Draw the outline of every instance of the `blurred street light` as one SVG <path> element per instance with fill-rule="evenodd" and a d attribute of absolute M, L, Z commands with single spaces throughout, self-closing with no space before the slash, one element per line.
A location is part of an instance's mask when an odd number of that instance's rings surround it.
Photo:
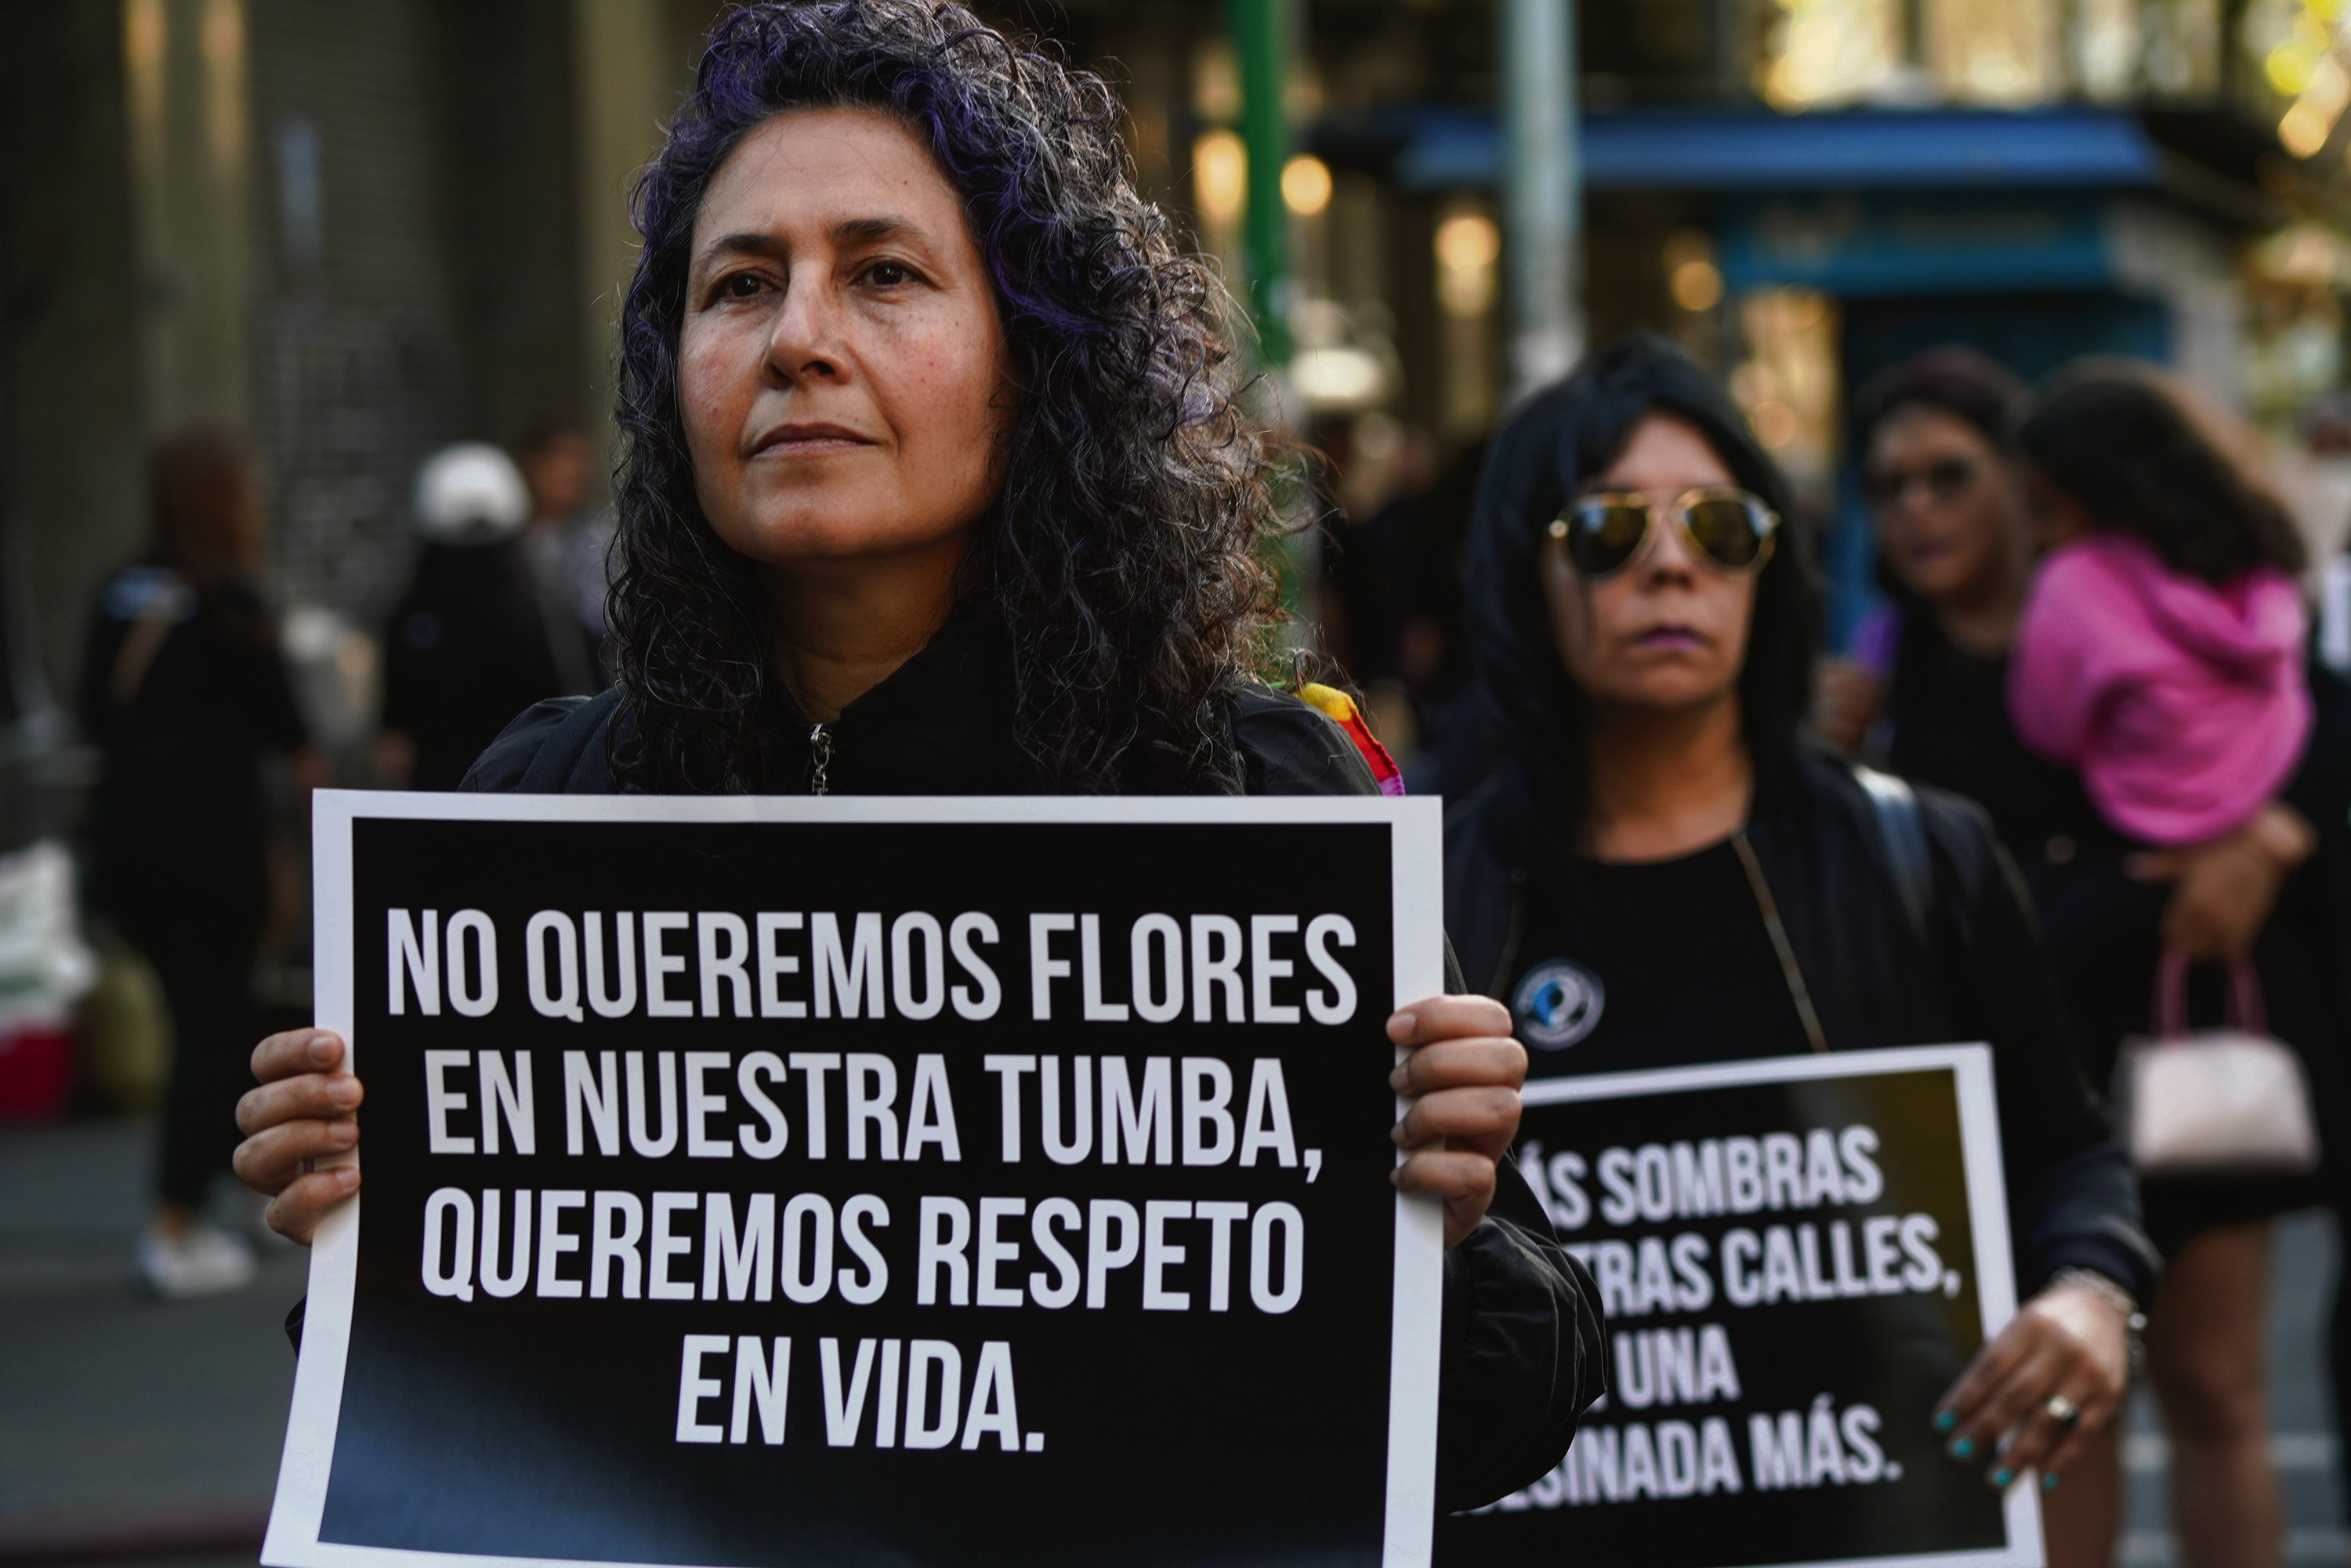
<path fill-rule="evenodd" d="M 1283 169 L 1281 183 L 1283 201 L 1290 211 L 1302 216 L 1311 216 L 1321 213 L 1327 207 L 1332 193 L 1332 177 L 1327 165 L 1320 159 L 1311 154 L 1301 154 L 1289 160 Z"/>
<path fill-rule="evenodd" d="M 1439 267 L 1438 296 L 1447 313 L 1466 319 L 1482 315 L 1492 307 L 1497 287 L 1496 265 L 1500 250 L 1500 235 L 1494 220 L 1479 214 L 1461 214 L 1445 220 L 1435 232 L 1434 251 Z"/>
<path fill-rule="evenodd" d="M 1240 136 L 1228 130 L 1219 129 L 1205 132 L 1194 144 L 1195 202 L 1200 216 L 1209 225 L 1224 229 L 1239 222 L 1247 201 L 1248 152 Z"/>
<path fill-rule="evenodd" d="M 2312 157 L 2324 147 L 2346 105 L 2351 103 L 2351 78 L 2331 56 L 2319 60 L 2310 72 L 2307 83 L 2279 120 L 2278 134 L 2282 145 L 2297 159 Z"/>

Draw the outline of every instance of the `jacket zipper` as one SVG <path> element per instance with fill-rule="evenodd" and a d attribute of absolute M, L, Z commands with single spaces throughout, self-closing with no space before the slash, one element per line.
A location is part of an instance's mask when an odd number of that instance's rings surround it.
<path fill-rule="evenodd" d="M 819 723 L 811 727 L 809 738 L 811 750 L 811 767 L 810 779 L 810 793 L 821 798 L 829 793 L 829 766 L 832 757 L 833 741 L 824 724 Z"/>

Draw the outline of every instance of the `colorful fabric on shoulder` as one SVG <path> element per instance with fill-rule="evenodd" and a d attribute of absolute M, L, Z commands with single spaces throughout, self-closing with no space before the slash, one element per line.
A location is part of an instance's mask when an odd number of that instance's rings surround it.
<path fill-rule="evenodd" d="M 1297 688 L 1297 697 L 1340 725 L 1367 763 L 1383 796 L 1402 797 L 1406 792 L 1400 768 L 1380 741 L 1374 736 L 1353 698 L 1336 688 L 1317 683 L 1303 683 Z"/>

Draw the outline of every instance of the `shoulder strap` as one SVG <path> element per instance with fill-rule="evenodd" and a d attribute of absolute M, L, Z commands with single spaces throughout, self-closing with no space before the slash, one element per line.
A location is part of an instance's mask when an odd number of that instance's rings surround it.
<path fill-rule="evenodd" d="M 153 583 L 122 642 L 110 675 L 109 695 L 117 706 L 127 706 L 134 700 L 155 658 L 173 629 L 193 612 L 194 598 L 191 590 L 175 577 L 161 577 Z"/>
<path fill-rule="evenodd" d="M 1920 941 L 1931 951 L 1929 912 L 1932 894 L 1932 870 L 1917 799 L 1909 783 L 1897 777 L 1855 763 L 1853 774 L 1869 799 L 1877 827 L 1878 835 L 1908 922 Z"/>

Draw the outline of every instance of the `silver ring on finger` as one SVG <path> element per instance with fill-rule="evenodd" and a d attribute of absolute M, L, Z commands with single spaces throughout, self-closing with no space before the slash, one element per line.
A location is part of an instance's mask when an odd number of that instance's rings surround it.
<path fill-rule="evenodd" d="M 2051 1396 L 2044 1405 L 2045 1413 L 2061 1427 L 2069 1430 L 2077 1427 L 2082 1416 L 2081 1406 L 2060 1393 Z"/>

